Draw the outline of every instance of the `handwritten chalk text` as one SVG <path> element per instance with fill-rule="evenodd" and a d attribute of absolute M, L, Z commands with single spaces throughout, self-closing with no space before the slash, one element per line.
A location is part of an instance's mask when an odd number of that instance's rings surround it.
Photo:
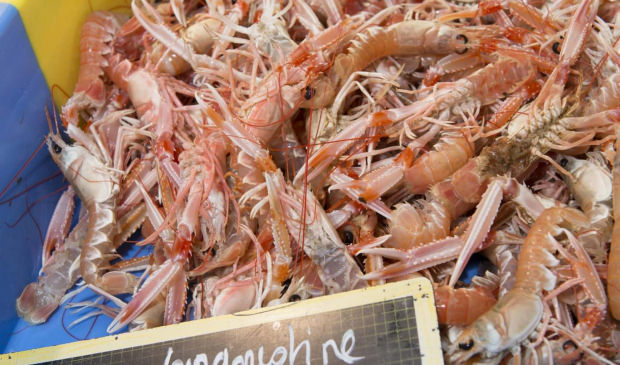
<path fill-rule="evenodd" d="M 163 364 L 168 365 L 253 365 L 282 365 L 286 364 L 293 365 L 297 359 L 303 360 L 305 364 L 310 365 L 311 353 L 312 346 L 309 339 L 301 341 L 296 347 L 293 327 L 289 324 L 289 340 L 288 349 L 283 346 L 278 346 L 274 349 L 269 358 L 265 361 L 265 351 L 264 346 L 259 347 L 255 356 L 254 350 L 247 350 L 244 354 L 236 356 L 230 360 L 230 356 L 228 348 L 226 348 L 216 354 L 211 364 L 206 353 L 202 353 L 196 354 L 193 358 L 189 358 L 184 362 L 180 359 L 172 359 L 174 351 L 172 347 L 168 347 L 167 354 Z M 365 356 L 352 356 L 355 345 L 355 335 L 353 329 L 348 329 L 343 335 L 339 345 L 335 340 L 329 339 L 322 344 L 322 363 L 325 365 L 329 363 L 330 353 L 345 364 L 352 364 L 363 359 Z"/>

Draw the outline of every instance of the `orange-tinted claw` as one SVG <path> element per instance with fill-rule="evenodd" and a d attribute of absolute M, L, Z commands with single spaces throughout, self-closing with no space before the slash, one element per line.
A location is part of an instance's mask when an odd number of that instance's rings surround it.
<path fill-rule="evenodd" d="M 557 25 L 551 23 L 548 18 L 543 15 L 539 10 L 523 1 L 517 0 L 509 0 L 507 3 L 508 8 L 510 9 L 511 13 L 535 29 L 539 29 L 546 33 L 551 33 L 557 30 Z"/>
<path fill-rule="evenodd" d="M 577 60 L 584 46 L 586 38 L 591 30 L 591 26 L 597 13 L 599 2 L 598 0 L 587 0 L 582 2 L 570 21 L 567 34 L 564 40 L 562 49 L 560 55 L 560 61 L 571 65 Z"/>
<path fill-rule="evenodd" d="M 525 38 L 531 31 L 527 30 L 523 28 L 519 27 L 509 26 L 511 27 L 506 27 L 503 33 L 504 36 L 510 40 L 517 43 L 523 43 L 525 39 Z"/>
<path fill-rule="evenodd" d="M 487 0 L 485 1 L 480 1 L 477 8 L 469 10 L 465 10 L 460 12 L 456 12 L 444 15 L 438 18 L 437 21 L 441 23 L 446 22 L 452 21 L 458 19 L 471 18 L 475 18 L 483 16 L 497 12 L 503 9 L 500 2 L 496 0 Z"/>
<path fill-rule="evenodd" d="M 506 99 L 488 122 L 485 131 L 489 131 L 496 130 L 504 126 L 507 122 L 511 120 L 512 118 L 525 102 L 537 95 L 541 89 L 541 83 L 533 79 L 525 83 L 521 89 L 513 95 Z"/>
<path fill-rule="evenodd" d="M 428 86 L 427 87 L 435 85 L 440 79 L 441 75 L 437 72 L 433 72 L 429 70 L 425 75 L 423 82 L 424 86 Z"/>
<path fill-rule="evenodd" d="M 156 271 L 150 276 L 140 290 L 136 293 L 132 299 L 119 313 L 110 324 L 107 329 L 108 333 L 116 332 L 136 318 L 147 309 L 154 299 L 156 299 L 164 289 L 182 269 L 183 263 L 177 262 L 167 261 Z"/>
<path fill-rule="evenodd" d="M 399 260 L 399 262 L 386 266 L 381 271 L 367 273 L 362 279 L 369 280 L 389 279 L 409 274 L 455 259 L 458 255 L 463 245 L 463 240 L 459 237 L 454 236 L 435 241 L 423 246 L 406 251 L 390 248 L 373 248 L 360 250 L 359 253 L 377 255 L 394 260 Z"/>

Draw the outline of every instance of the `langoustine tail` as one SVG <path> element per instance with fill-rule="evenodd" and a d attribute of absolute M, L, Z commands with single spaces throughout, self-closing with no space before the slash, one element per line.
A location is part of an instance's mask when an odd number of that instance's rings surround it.
<path fill-rule="evenodd" d="M 87 227 L 87 219 L 82 218 L 74 228 L 64 242 L 63 247 L 53 252 L 51 257 L 41 270 L 42 274 L 37 281 L 27 285 L 16 302 L 16 310 L 19 316 L 23 318 L 30 323 L 35 324 L 44 323 L 56 309 L 60 303 L 65 292 L 73 286 L 79 277 L 79 270 L 76 269 L 74 263 L 79 259 L 80 253 L 80 249 L 79 245 L 86 235 Z"/>

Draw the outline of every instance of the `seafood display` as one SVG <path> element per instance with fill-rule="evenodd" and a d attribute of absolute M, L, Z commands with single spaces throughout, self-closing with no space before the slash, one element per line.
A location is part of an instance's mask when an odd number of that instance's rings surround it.
<path fill-rule="evenodd" d="M 620 363 L 620 153 L 620 4 L 601 0 L 518 1 L 514 0 L 453 1 L 343 0 L 206 0 L 162 1 L 132 0 L 131 15 L 102 10 L 89 15 L 82 27 L 78 81 L 47 139 L 48 151 L 69 185 L 58 201 L 44 240 L 40 278 L 27 286 L 15 303 L 18 315 L 33 324 L 43 323 L 66 299 L 87 288 L 106 300 L 79 304 L 87 317 L 89 309 L 112 317 L 108 333 L 166 325 L 377 285 L 423 275 L 433 282 L 446 364 Z M 126 246 L 148 247 L 143 257 L 127 258 L 118 253 Z M 462 275 L 475 254 L 479 270 L 470 280 Z"/>

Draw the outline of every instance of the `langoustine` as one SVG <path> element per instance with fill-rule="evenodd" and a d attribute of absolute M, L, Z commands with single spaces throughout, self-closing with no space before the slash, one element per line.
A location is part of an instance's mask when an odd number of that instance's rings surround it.
<path fill-rule="evenodd" d="M 114 236 L 119 233 L 115 213 L 117 195 L 119 191 L 117 178 L 112 174 L 107 172 L 107 167 L 96 157 L 83 147 L 78 145 L 69 145 L 56 135 L 50 135 L 48 145 L 52 156 L 74 188 L 81 201 L 88 213 L 88 221 L 87 230 L 81 247 L 80 260 L 80 273 L 85 282 L 94 285 L 114 294 L 132 292 L 136 283 L 136 278 L 131 274 L 116 271 L 106 272 L 106 266 L 115 257 Z"/>
<path fill-rule="evenodd" d="M 571 235 L 570 231 L 578 231 L 587 226 L 587 219 L 582 213 L 568 208 L 552 208 L 543 212 L 532 227 L 524 244 L 521 252 L 515 285 L 493 308 L 481 316 L 461 333 L 449 350 L 452 361 L 461 362 L 466 360 L 479 353 L 486 358 L 495 356 L 520 345 L 534 330 L 543 316 L 543 305 L 542 294 L 544 290 L 550 291 L 554 289 L 557 279 L 551 270 L 560 262 L 550 253 L 557 250 L 559 244 L 554 237 L 563 233 Z M 597 285 L 596 281 L 590 283 L 586 281 L 585 285 Z M 525 317 L 522 313 L 529 313 Z"/>
<path fill-rule="evenodd" d="M 73 96 L 69 99 L 63 108 L 63 120 L 67 123 L 77 124 L 79 119 L 78 113 L 82 110 L 87 109 L 98 111 L 103 107 L 106 97 L 106 89 L 103 78 L 104 69 L 108 64 L 106 59 L 113 51 L 110 44 L 120 27 L 120 22 L 117 15 L 109 12 L 93 12 L 86 20 L 82 28 L 82 33 L 80 41 L 80 69 Z"/>

